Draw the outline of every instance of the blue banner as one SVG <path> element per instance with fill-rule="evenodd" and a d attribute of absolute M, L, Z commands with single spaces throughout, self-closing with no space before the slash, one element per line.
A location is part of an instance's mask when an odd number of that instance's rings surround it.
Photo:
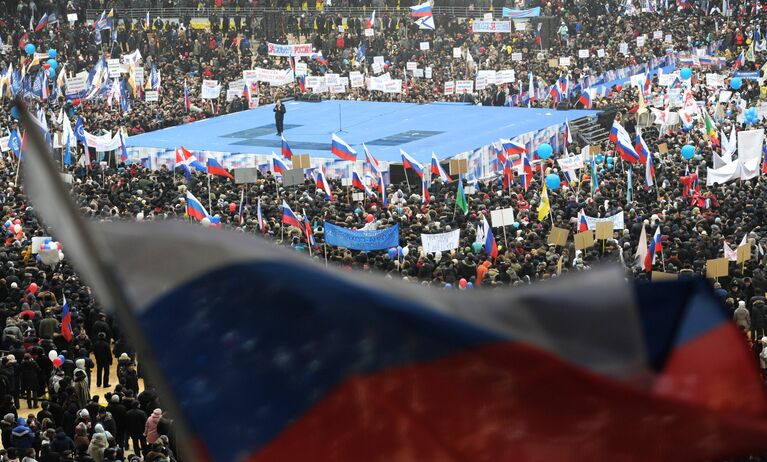
<path fill-rule="evenodd" d="M 503 17 L 518 18 L 524 18 L 535 17 L 540 16 L 541 7 L 536 7 L 528 9 L 511 9 L 504 6 L 502 11 Z"/>
<path fill-rule="evenodd" d="M 733 77 L 740 77 L 741 79 L 752 80 L 758 80 L 760 77 L 760 72 L 758 71 L 738 71 L 733 74 Z"/>
<path fill-rule="evenodd" d="M 399 225 L 381 230 L 372 230 L 368 231 L 356 230 L 352 230 L 331 224 L 326 221 L 323 223 L 324 229 L 324 239 L 327 244 L 350 249 L 368 251 L 386 249 L 399 246 Z"/>

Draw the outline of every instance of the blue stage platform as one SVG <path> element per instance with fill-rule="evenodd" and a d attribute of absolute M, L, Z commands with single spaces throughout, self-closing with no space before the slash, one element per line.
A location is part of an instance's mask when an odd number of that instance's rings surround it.
<path fill-rule="evenodd" d="M 403 149 L 420 160 L 427 161 L 433 150 L 440 159 L 471 151 L 498 141 L 501 138 L 513 138 L 585 116 L 594 116 L 598 111 L 577 110 L 559 111 L 548 109 L 536 109 L 476 106 L 458 103 L 413 104 L 354 101 L 326 101 L 318 103 L 289 101 L 286 106 L 284 135 L 295 154 L 307 153 L 316 158 L 331 158 L 330 147 L 331 133 L 339 131 L 339 109 L 341 116 L 341 137 L 361 153 L 363 142 L 379 160 L 393 162 L 401 161 L 399 150 Z M 274 126 L 273 105 L 130 137 L 127 141 L 127 147 L 172 150 L 181 145 L 190 150 L 235 154 L 269 154 L 273 151 L 279 154 L 281 145 Z"/>

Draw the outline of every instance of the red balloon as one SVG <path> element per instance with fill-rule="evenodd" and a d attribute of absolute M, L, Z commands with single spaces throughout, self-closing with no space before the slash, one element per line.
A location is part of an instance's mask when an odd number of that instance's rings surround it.
<path fill-rule="evenodd" d="M 35 294 L 36 293 L 38 289 L 38 285 L 37 284 L 33 282 L 28 286 L 27 291 L 33 294 Z"/>
<path fill-rule="evenodd" d="M 366 217 L 366 221 L 369 223 L 373 221 L 374 217 L 372 214 L 368 214 Z"/>
<path fill-rule="evenodd" d="M 459 286 L 461 289 L 465 289 L 467 285 L 467 281 L 465 278 L 461 278 L 459 281 Z"/>
<path fill-rule="evenodd" d="M 21 224 L 21 220 L 19 219 L 15 219 L 17 220 L 14 220 L 13 224 Z"/>
<path fill-rule="evenodd" d="M 81 104 L 81 100 L 78 98 L 74 98 L 76 99 L 72 99 L 71 101 L 74 106 L 79 106 Z"/>
<path fill-rule="evenodd" d="M 20 316 L 25 319 L 34 319 L 35 315 L 35 313 L 31 310 L 25 310 L 20 313 Z"/>
<path fill-rule="evenodd" d="M 62 363 L 61 359 L 57 357 L 53 361 L 53 365 L 55 368 L 59 368 L 62 364 Z"/>
<path fill-rule="evenodd" d="M 237 207 L 235 203 L 228 203 L 229 211 L 233 213 L 235 212 Z"/>
<path fill-rule="evenodd" d="M 50 65 L 46 63 L 44 63 L 43 66 L 43 68 L 47 70 L 48 69 L 50 68 Z"/>

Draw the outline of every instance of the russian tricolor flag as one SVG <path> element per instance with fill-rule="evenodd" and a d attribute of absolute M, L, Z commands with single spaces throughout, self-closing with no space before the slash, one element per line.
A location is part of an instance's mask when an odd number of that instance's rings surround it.
<path fill-rule="evenodd" d="M 634 163 L 640 161 L 640 157 L 628 140 L 621 137 L 616 141 L 616 150 L 620 155 L 621 159 L 627 161 L 625 162 Z"/>
<path fill-rule="evenodd" d="M 648 188 L 654 186 L 655 177 L 655 173 L 652 155 L 648 155 L 647 159 L 645 175 L 645 183 Z"/>
<path fill-rule="evenodd" d="M 578 232 L 584 232 L 588 230 L 588 224 L 587 222 L 585 213 L 583 209 L 581 209 L 578 214 Z"/>
<path fill-rule="evenodd" d="M 303 225 L 289 206 L 286 201 L 283 201 L 282 209 L 283 209 L 282 223 L 299 228 L 303 233 Z"/>
<path fill-rule="evenodd" d="M 177 150 L 176 163 L 178 168 L 179 160 L 188 168 L 191 167 L 201 172 L 207 172 L 206 166 L 199 162 L 193 154 L 182 146 L 180 148 L 180 154 Z"/>
<path fill-rule="evenodd" d="M 652 267 L 656 260 L 656 255 L 662 251 L 661 235 L 660 230 L 660 226 L 658 226 L 654 234 L 647 253 L 645 256 L 644 267 L 646 272 L 652 272 Z"/>
<path fill-rule="evenodd" d="M 421 178 L 423 178 L 424 168 L 422 164 L 421 164 L 403 150 L 400 149 L 403 165 L 404 170 L 411 169 Z"/>
<path fill-rule="evenodd" d="M 592 100 L 593 99 L 592 92 L 591 88 L 587 88 L 582 91 L 578 101 L 581 103 L 584 109 L 591 109 L 593 103 Z"/>
<path fill-rule="evenodd" d="M 518 165 L 519 171 L 520 183 L 526 191 L 529 187 L 532 181 L 533 173 L 531 165 L 527 154 L 521 156 L 521 161 Z"/>
<path fill-rule="evenodd" d="M 293 158 L 293 153 L 289 145 L 284 136 L 281 136 L 282 145 L 281 146 L 281 152 L 283 156 L 284 157 L 289 160 Z"/>
<path fill-rule="evenodd" d="M 366 189 L 364 184 L 355 170 L 355 171 L 352 172 L 352 187 L 356 188 L 362 191 L 365 191 Z"/>
<path fill-rule="evenodd" d="M 334 133 L 332 136 L 331 152 L 338 157 L 343 160 L 354 162 L 356 161 L 356 151 L 349 145 L 343 140 Z"/>
<path fill-rule="evenodd" d="M 431 3 L 428 1 L 415 6 L 411 6 L 411 17 L 416 17 L 416 18 L 432 16 L 433 14 L 432 10 Z"/>
<path fill-rule="evenodd" d="M 287 163 L 283 161 L 273 154 L 272 158 L 273 164 L 273 173 L 276 175 L 281 175 L 290 169 Z"/>
<path fill-rule="evenodd" d="M 504 151 L 507 156 L 526 154 L 527 150 L 524 145 L 520 144 L 508 139 L 501 139 L 501 141 Z"/>
<path fill-rule="evenodd" d="M 222 176 L 234 180 L 234 178 L 215 158 L 209 157 L 207 160 L 207 173 L 213 175 Z"/>
<path fill-rule="evenodd" d="M 427 204 L 429 204 L 431 199 L 430 193 L 428 187 L 429 187 L 427 179 L 424 177 L 421 182 L 422 184 L 422 203 Z"/>
<path fill-rule="evenodd" d="M 431 166 L 431 170 L 432 178 L 439 177 L 443 182 L 448 183 L 452 181 L 449 175 L 445 171 L 439 162 L 437 158 L 435 153 L 432 153 Z"/>
<path fill-rule="evenodd" d="M 48 25 L 48 18 L 49 18 L 47 13 L 45 13 L 40 19 L 36 26 L 35 25 L 34 31 L 37 32 L 44 28 Z"/>
<path fill-rule="evenodd" d="M 498 257 L 498 249 L 497 244 L 492 231 L 491 227 L 483 215 L 483 222 L 485 237 L 484 249 L 487 256 L 489 256 L 495 259 Z"/>
<path fill-rule="evenodd" d="M 191 102 L 189 96 L 187 84 L 186 79 L 184 82 L 184 106 L 188 113 L 191 109 Z"/>
<path fill-rule="evenodd" d="M 61 325 L 61 334 L 67 342 L 71 342 L 73 338 L 73 332 L 71 326 L 71 311 L 65 296 L 63 296 L 63 304 L 61 314 L 62 318 Z"/>
<path fill-rule="evenodd" d="M 265 233 L 265 221 L 263 215 L 261 203 L 261 198 L 259 195 L 257 206 L 257 218 L 260 231 L 261 230 L 262 234 Z"/>
<path fill-rule="evenodd" d="M 649 149 L 642 137 L 641 132 L 639 128 L 637 128 L 636 142 L 635 149 L 636 153 L 639 157 L 639 162 L 643 163 L 647 162 L 648 158 L 650 155 Z"/>
<path fill-rule="evenodd" d="M 326 198 L 333 202 L 333 197 L 328 180 L 327 179 L 324 172 L 324 168 L 317 169 L 316 178 L 316 182 L 317 188 L 322 190 L 325 194 Z"/>
<path fill-rule="evenodd" d="M 363 142 L 363 149 L 365 154 L 366 162 L 370 165 L 373 170 L 378 171 L 380 170 L 379 162 L 369 151 L 365 144 Z"/>
<path fill-rule="evenodd" d="M 210 216 L 207 211 L 202 204 L 191 192 L 187 191 L 186 200 L 186 211 L 189 216 L 194 218 L 198 221 L 201 221 L 205 218 Z"/>

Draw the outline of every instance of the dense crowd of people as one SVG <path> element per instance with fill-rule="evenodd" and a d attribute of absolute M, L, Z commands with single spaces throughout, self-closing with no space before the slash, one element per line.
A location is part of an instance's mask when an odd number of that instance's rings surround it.
<path fill-rule="evenodd" d="M 649 237 L 660 226 L 663 251 L 653 269 L 676 274 L 705 274 L 705 260 L 723 256 L 724 242 L 734 247 L 745 238 L 754 255 L 713 285 L 760 356 L 767 323 L 767 273 L 762 249 L 767 248 L 764 203 L 767 188 L 761 178 L 706 187 L 706 172 L 719 148 L 702 127 L 702 119 L 692 130 L 663 126 L 645 133 L 654 157 L 656 186 L 642 186 L 644 166 L 634 166 L 633 197 L 627 202 L 627 164 L 621 163 L 610 140 L 598 146 L 605 159 L 598 167 L 599 188 L 592 192 L 588 170 L 575 182 L 550 191 L 551 215 L 538 219 L 544 174 L 557 172 L 555 160 L 536 162 L 532 183 L 526 189 L 517 180 L 505 188 L 501 177 L 482 179 L 468 198 L 468 213 L 456 213 L 457 182 L 433 181 L 428 205 L 418 189 L 403 183 L 387 185 L 385 205 L 381 197 L 354 202 L 339 179 L 330 179 L 333 202 L 309 178 L 302 185 L 285 187 L 271 172 L 245 188 L 243 222 L 239 213 L 240 190 L 229 179 L 193 173 L 190 179 L 164 168 L 154 172 L 135 164 L 99 164 L 62 166 L 73 175 L 71 194 L 84 216 L 100 220 L 184 219 L 187 190 L 201 198 L 212 197 L 209 213 L 220 217 L 223 226 L 267 238 L 309 254 L 303 232 L 282 223 L 283 200 L 310 221 L 317 244 L 312 258 L 350 270 L 373 272 L 447 290 L 479 290 L 529 284 L 610 261 L 623 266 L 628 277 L 647 279 L 649 275 L 635 257 L 643 228 Z M 131 94 L 130 109 L 106 108 L 102 99 L 72 101 L 62 97 L 33 103 L 47 113 L 52 133 L 60 132 L 59 110 L 81 118 L 92 134 L 124 127 L 132 135 L 247 108 L 243 100 L 203 102 L 198 92 L 203 78 L 226 83 L 242 78 L 243 69 L 289 67 L 288 59 L 267 55 L 266 42 L 310 42 L 324 58 L 306 60 L 312 76 L 358 70 L 372 76 L 373 56 L 384 56 L 392 78 L 404 78 L 406 61 L 433 68 L 432 80 L 408 78 L 402 95 L 355 89 L 328 97 L 425 103 L 446 100 L 502 106 L 527 88 L 527 80 L 463 95 L 444 95 L 443 82 L 472 77 L 476 69 L 514 69 L 517 76 L 535 75 L 537 87 L 552 83 L 566 71 L 571 80 L 650 61 L 654 57 L 712 46 L 712 52 L 727 59 L 728 67 L 714 71 L 730 77 L 729 67 L 764 34 L 763 2 L 732 2 L 732 17 L 697 2 L 671 2 L 670 10 L 627 16 L 619 2 L 545 2 L 543 12 L 562 21 L 548 48 L 538 46 L 533 28 L 506 35 L 472 34 L 470 20 L 436 16 L 437 32 L 419 30 L 406 12 L 378 16 L 373 37 L 363 35 L 368 14 L 348 18 L 314 9 L 284 15 L 281 32 L 269 37 L 260 18 L 222 9 L 211 16 L 210 29 L 195 29 L 187 16 L 176 23 L 159 17 L 150 24 L 117 18 L 117 34 L 103 30 L 102 45 L 96 45 L 93 26 L 82 20 L 86 8 L 122 7 L 125 1 L 17 1 L 0 6 L 0 37 L 7 46 L 0 58 L 3 68 L 22 64 L 24 50 L 16 45 L 24 38 L 42 50 L 57 48 L 58 60 L 70 75 L 92 68 L 98 60 L 139 50 L 148 69 L 154 65 L 162 73 L 161 101 L 148 103 Z M 0 165 L 0 201 L 6 239 L 0 253 L 0 319 L 4 355 L 0 364 L 0 408 L 3 460 L 76 461 L 178 460 L 171 421 L 150 383 L 140 387 L 137 355 L 117 325 L 92 296 L 66 258 L 52 265 L 32 254 L 31 239 L 48 235 L 26 198 L 10 151 Z M 705 68 L 695 68 L 689 91 L 715 119 L 717 133 L 765 126 L 764 119 L 748 126 L 743 120 L 744 108 L 757 106 L 762 95 L 758 80 L 746 80 L 729 102 L 719 103 L 719 90 L 706 86 Z M 408 249 L 392 258 L 387 251 L 359 252 L 323 245 L 323 221 L 351 228 L 401 226 L 400 247 Z M 596 218 L 623 212 L 626 226 L 603 244 L 576 252 L 571 239 L 565 247 L 546 244 L 552 225 L 577 232 L 579 211 Z M 609 108 L 633 136 L 637 122 L 638 88 L 617 85 L 595 100 L 594 108 Z M 476 236 L 483 220 L 493 209 L 513 207 L 516 221 L 504 230 L 497 229 L 498 257 L 490 258 Z M 427 255 L 419 250 L 421 234 L 461 230 L 458 250 Z M 275 88 L 260 83 L 259 104 L 301 93 L 298 82 Z M 36 32 L 29 30 L 29 21 L 56 10 L 62 19 Z M 7 97 L 0 108 L 0 127 L 13 129 L 19 126 Z M 653 41 L 637 49 L 636 37 L 657 30 L 671 35 L 671 42 Z M 740 71 L 761 70 L 766 54 L 757 47 L 753 57 L 740 65 Z M 546 57 L 573 56 L 573 64 L 566 69 L 550 67 Z M 65 303 L 72 312 L 72 340 L 67 339 L 62 317 Z M 689 172 L 697 172 L 700 191 L 685 192 Z M 696 156 L 687 162 L 679 155 L 682 145 L 695 145 Z M 191 90 L 192 111 L 184 108 L 184 84 Z M 567 97 L 570 107 L 580 107 L 577 87 Z M 649 91 L 655 96 L 665 92 L 656 77 Z M 255 215 L 259 200 L 266 220 L 262 229 Z M 75 10 L 81 19 L 70 24 L 63 19 Z M 556 103 L 541 97 L 531 106 L 550 106 Z M 590 49 L 590 58 L 575 59 L 581 49 Z M 568 149 L 578 155 L 582 144 L 575 140 Z M 420 41 L 431 41 L 429 51 L 418 50 Z M 630 54 L 619 53 L 622 42 L 630 44 Z M 118 383 L 110 383 L 112 367 L 116 368 Z M 364 41 L 366 50 L 363 60 L 357 52 Z M 456 46 L 462 49 L 461 58 L 452 57 Z M 522 61 L 512 60 L 512 53 L 523 53 Z M 658 144 L 665 143 L 669 152 L 659 153 Z"/>

